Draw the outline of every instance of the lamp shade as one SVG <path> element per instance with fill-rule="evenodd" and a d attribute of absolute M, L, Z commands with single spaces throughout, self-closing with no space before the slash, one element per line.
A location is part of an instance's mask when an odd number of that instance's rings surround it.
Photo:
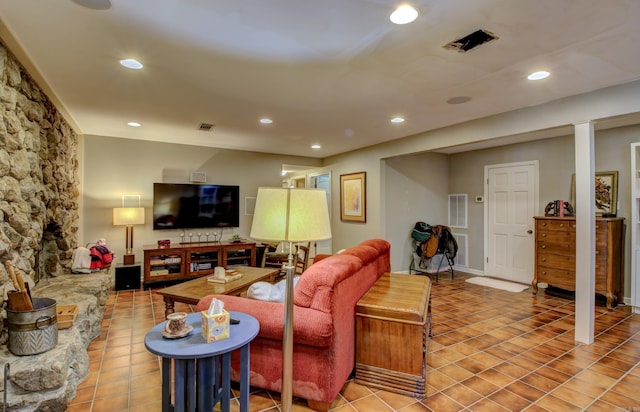
<path fill-rule="evenodd" d="M 127 208 L 113 208 L 113 225 L 137 225 L 145 223 L 144 208 L 140 207 L 131 207 Z"/>
<path fill-rule="evenodd" d="M 325 190 L 319 189 L 265 188 L 258 189 L 251 232 L 250 237 L 257 240 L 274 241 L 286 241 L 290 242 L 323 240 L 331 238 L 331 231 Z"/>

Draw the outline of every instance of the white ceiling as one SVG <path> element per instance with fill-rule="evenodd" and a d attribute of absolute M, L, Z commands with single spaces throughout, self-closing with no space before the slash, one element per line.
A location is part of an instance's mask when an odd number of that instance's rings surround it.
<path fill-rule="evenodd" d="M 640 0 L 412 0 L 421 13 L 415 23 L 398 27 L 387 18 L 397 2 L 381 0 L 111 0 L 109 10 L 92 10 L 77 3 L 105 3 L 109 0 L 0 0 L 0 35 L 80 133 L 317 157 L 324 157 L 442 127 L 614 85 L 640 79 Z M 444 44 L 482 28 L 500 37 L 465 54 L 442 48 Z M 146 66 L 142 71 L 126 70 L 117 63 L 122 58 L 136 58 Z M 535 83 L 525 79 L 530 72 L 543 69 L 553 72 L 550 78 Z M 469 95 L 471 102 L 456 105 L 446 104 L 447 99 Z M 200 122 L 216 124 L 210 133 L 197 130 Z M 391 124 L 388 120 L 397 115 L 407 118 L 405 124 Z M 262 126 L 258 121 L 262 116 L 272 117 L 275 123 Z M 139 129 L 126 126 L 129 120 L 144 124 Z M 309 147 L 316 142 L 323 148 L 313 152 Z"/>

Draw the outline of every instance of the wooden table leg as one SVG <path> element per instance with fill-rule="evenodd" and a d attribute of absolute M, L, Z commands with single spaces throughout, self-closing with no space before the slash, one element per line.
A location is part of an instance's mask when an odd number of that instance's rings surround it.
<path fill-rule="evenodd" d="M 170 314 L 174 313 L 175 311 L 174 307 L 175 305 L 173 298 L 164 295 L 163 299 L 165 304 L 165 318 Z"/>

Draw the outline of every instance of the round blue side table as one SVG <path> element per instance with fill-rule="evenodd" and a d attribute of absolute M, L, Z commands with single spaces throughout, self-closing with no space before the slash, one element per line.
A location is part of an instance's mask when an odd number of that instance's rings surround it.
<path fill-rule="evenodd" d="M 152 353 L 162 357 L 162 412 L 203 411 L 210 411 L 219 400 L 223 412 L 230 409 L 230 374 L 231 354 L 232 350 L 241 349 L 240 380 L 240 412 L 248 412 L 250 356 L 250 343 L 259 332 L 259 322 L 252 316 L 238 312 L 230 312 L 231 317 L 240 321 L 240 324 L 230 324 L 230 337 L 224 340 L 206 343 L 201 334 L 201 313 L 188 314 L 186 323 L 194 329 L 189 335 L 183 338 L 173 339 L 164 338 L 162 334 L 165 322 L 156 325 L 145 335 L 145 347 Z M 171 398 L 171 368 L 172 360 L 174 365 L 174 394 L 173 405 Z"/>

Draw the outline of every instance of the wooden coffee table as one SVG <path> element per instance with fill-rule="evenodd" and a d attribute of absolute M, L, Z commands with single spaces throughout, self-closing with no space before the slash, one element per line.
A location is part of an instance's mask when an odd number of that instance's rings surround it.
<path fill-rule="evenodd" d="M 212 283 L 207 280 L 208 276 L 200 277 L 196 279 L 165 288 L 156 290 L 156 293 L 162 296 L 165 303 L 165 317 L 169 314 L 174 313 L 175 302 L 179 302 L 196 305 L 201 298 L 212 294 L 240 296 L 244 292 L 254 283 L 261 281 L 273 282 L 280 269 L 276 268 L 260 268 L 244 266 L 241 266 L 232 268 L 243 275 L 240 279 L 223 284 L 219 283 Z"/>

